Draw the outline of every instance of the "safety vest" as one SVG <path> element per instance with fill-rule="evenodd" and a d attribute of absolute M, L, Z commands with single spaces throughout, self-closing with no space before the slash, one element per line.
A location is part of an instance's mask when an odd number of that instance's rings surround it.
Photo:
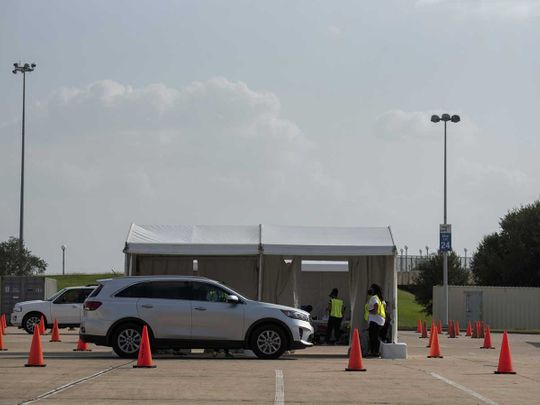
<path fill-rule="evenodd" d="M 331 308 L 330 315 L 331 317 L 342 318 L 343 316 L 342 312 L 343 306 L 343 300 L 337 298 L 333 298 L 330 300 Z"/>
<path fill-rule="evenodd" d="M 375 295 L 377 301 L 378 307 L 377 314 L 381 316 L 382 318 L 386 318 L 386 316 L 385 309 L 383 304 L 377 295 Z M 365 305 L 365 310 L 364 317 L 366 321 L 368 320 L 369 316 L 368 302 Z"/>

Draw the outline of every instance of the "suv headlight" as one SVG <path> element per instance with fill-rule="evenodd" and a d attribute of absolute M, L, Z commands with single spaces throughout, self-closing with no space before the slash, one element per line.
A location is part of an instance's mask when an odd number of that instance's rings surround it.
<path fill-rule="evenodd" d="M 22 311 L 22 307 L 18 306 L 16 306 L 13 308 L 13 312 L 20 312 Z"/>
<path fill-rule="evenodd" d="M 308 322 L 310 321 L 309 316 L 305 314 L 298 311 L 290 310 L 281 310 L 282 313 L 288 317 L 301 320 Z"/>

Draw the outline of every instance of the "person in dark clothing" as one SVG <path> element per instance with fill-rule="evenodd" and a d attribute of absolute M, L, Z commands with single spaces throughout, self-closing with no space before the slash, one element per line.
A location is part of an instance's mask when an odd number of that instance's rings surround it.
<path fill-rule="evenodd" d="M 328 344 L 332 344 L 340 339 L 340 332 L 341 324 L 343 317 L 343 300 L 338 298 L 338 289 L 334 288 L 329 295 L 330 299 L 328 305 L 328 309 L 329 316 L 328 320 L 327 329 L 326 341 Z M 332 332 L 334 332 L 335 341 L 331 340 L 332 336 Z"/>

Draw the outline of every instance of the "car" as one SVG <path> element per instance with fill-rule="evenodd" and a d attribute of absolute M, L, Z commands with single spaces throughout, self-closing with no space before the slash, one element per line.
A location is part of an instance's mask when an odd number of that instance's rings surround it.
<path fill-rule="evenodd" d="M 102 280 L 98 280 L 98 286 L 84 303 L 83 316 L 79 332 L 81 340 L 98 345 L 111 347 L 118 356 L 126 358 L 136 358 L 138 353 L 143 327 L 147 326 L 152 349 L 251 349 L 257 357 L 264 359 L 274 359 L 279 357 L 287 350 L 303 349 L 312 346 L 313 328 L 310 322 L 309 313 L 295 308 L 250 300 L 219 282 L 202 277 L 184 276 L 136 276 Z"/>
<path fill-rule="evenodd" d="M 68 287 L 61 290 L 46 300 L 37 300 L 20 302 L 15 304 L 10 320 L 12 325 L 24 329 L 27 333 L 32 334 L 35 325 L 39 323 L 42 316 L 47 327 L 51 327 L 55 319 L 57 320 L 60 328 L 67 327 L 79 327 L 81 320 L 83 303 L 96 287 L 97 286 L 84 286 Z"/>

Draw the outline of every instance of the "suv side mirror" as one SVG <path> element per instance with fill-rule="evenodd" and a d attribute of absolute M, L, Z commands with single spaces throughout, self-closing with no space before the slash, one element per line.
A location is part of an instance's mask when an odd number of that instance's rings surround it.
<path fill-rule="evenodd" d="M 227 303 L 234 304 L 238 304 L 240 302 L 238 297 L 235 295 L 228 295 L 227 298 Z"/>

